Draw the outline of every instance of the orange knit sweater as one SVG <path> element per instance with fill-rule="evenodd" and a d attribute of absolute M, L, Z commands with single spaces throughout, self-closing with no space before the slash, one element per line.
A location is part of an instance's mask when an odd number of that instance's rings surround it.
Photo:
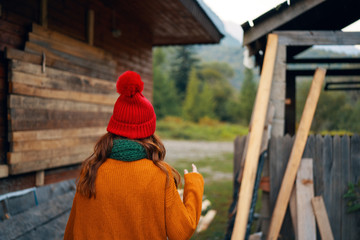
<path fill-rule="evenodd" d="M 174 180 L 170 173 L 170 182 L 166 188 L 166 175 L 152 161 L 145 159 L 130 162 L 126 162 L 112 159 L 107 159 L 98 170 L 96 181 L 96 198 L 86 198 L 76 192 L 65 232 L 64 239 L 89 239 L 104 240 L 108 239 L 141 240 L 167 240 L 174 240 L 189 239 L 194 232 L 200 218 L 204 181 L 201 175 L 197 173 L 189 173 L 185 175 L 184 197 L 182 202 L 175 186 Z"/>

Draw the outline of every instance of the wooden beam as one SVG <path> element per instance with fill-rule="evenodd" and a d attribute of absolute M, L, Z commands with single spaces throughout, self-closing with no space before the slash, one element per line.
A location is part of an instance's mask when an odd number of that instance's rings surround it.
<path fill-rule="evenodd" d="M 298 64 L 313 64 L 320 63 L 327 64 L 336 63 L 334 64 L 341 63 L 360 63 L 360 58 L 303 58 L 297 59 L 299 58 L 293 59 L 295 58 L 291 58 L 286 60 L 287 63 Z"/>
<path fill-rule="evenodd" d="M 7 155 L 7 159 L 9 164 L 14 164 L 24 162 L 28 162 L 40 160 L 44 160 L 57 157 L 61 155 L 75 155 L 83 153 L 87 153 L 89 157 L 91 155 L 95 144 L 95 142 L 91 142 L 93 143 L 84 143 L 82 144 L 72 148 L 68 147 L 61 148 L 61 147 L 54 149 L 50 149 L 34 151 L 18 152 L 8 152 Z"/>
<path fill-rule="evenodd" d="M 44 184 L 44 177 L 45 175 L 44 170 L 40 170 L 42 171 L 37 171 L 35 177 L 35 185 L 38 186 L 43 186 Z"/>
<path fill-rule="evenodd" d="M 94 18 L 95 16 L 93 8 L 88 10 L 87 21 L 87 40 L 89 45 L 93 46 L 94 44 Z"/>
<path fill-rule="evenodd" d="M 42 130 L 30 131 L 17 131 L 9 133 L 9 141 L 14 141 L 21 142 L 23 141 L 50 140 L 75 137 L 98 137 L 106 133 L 106 126 L 101 127 L 87 127 L 83 128 L 61 129 Z"/>
<path fill-rule="evenodd" d="M 46 61 L 47 71 L 49 66 L 53 68 L 53 69 L 57 69 L 62 70 L 67 72 L 84 76 L 88 76 L 96 78 L 103 79 L 110 81 L 114 81 L 114 75 L 107 73 L 103 73 L 96 71 L 88 66 L 83 66 L 85 67 L 75 65 L 70 63 L 47 56 Z M 11 48 L 6 48 L 5 53 L 5 58 L 10 59 L 17 60 L 27 62 L 34 64 L 41 65 L 42 63 L 42 57 L 40 53 L 35 53 L 25 52 L 17 49 Z"/>
<path fill-rule="evenodd" d="M 69 47 L 71 46 L 74 49 L 78 49 L 75 51 L 82 51 L 86 52 L 95 58 L 100 60 L 107 61 L 109 65 L 114 67 L 116 66 L 116 62 L 113 58 L 111 54 L 100 48 L 92 46 L 82 41 L 80 41 L 68 36 L 52 30 L 48 29 L 46 29 L 36 24 L 32 24 L 32 33 L 38 36 L 41 36 L 43 40 L 47 39 L 48 42 L 55 42 L 65 44 Z"/>
<path fill-rule="evenodd" d="M 325 205 L 322 196 L 319 196 L 312 198 L 311 201 L 316 220 L 319 230 L 321 237 L 321 239 L 325 239 L 332 240 L 334 239 L 330 224 L 327 213 Z"/>
<path fill-rule="evenodd" d="M 9 173 L 12 175 L 16 175 L 18 174 L 36 171 L 59 167 L 76 164 L 80 163 L 88 157 L 89 157 L 88 153 L 80 153 L 80 154 L 65 156 L 61 155 L 56 157 L 44 160 L 33 161 L 29 162 L 22 162 L 10 165 Z"/>
<path fill-rule="evenodd" d="M 270 240 L 276 240 L 278 237 L 288 204 L 296 176 L 300 163 L 307 139 L 310 128 L 320 94 L 325 76 L 326 70 L 320 68 L 316 70 L 312 84 L 306 101 L 301 119 L 298 130 L 296 135 L 294 144 L 290 155 L 289 160 L 283 179 L 279 193 L 273 213 L 271 220 L 270 227 L 267 239 Z"/>
<path fill-rule="evenodd" d="M 355 45 L 360 44 L 360 32 L 353 32 L 331 31 L 275 31 L 274 33 L 279 35 L 279 44 L 290 46 L 302 46 L 323 45 Z"/>
<path fill-rule="evenodd" d="M 297 219 L 297 240 L 307 240 L 316 239 L 316 230 L 315 219 L 312 208 L 311 200 L 314 196 L 313 159 L 302 159 L 297 174 L 296 183 L 296 197 Z"/>
<path fill-rule="evenodd" d="M 8 165 L 4 164 L 1 164 L 0 167 L 0 178 L 3 178 L 8 176 L 9 172 Z"/>
<path fill-rule="evenodd" d="M 58 90 L 46 89 L 39 87 L 39 88 L 29 85 L 21 83 L 15 82 L 9 82 L 9 93 L 25 95 L 30 96 L 34 96 L 46 98 L 57 99 L 69 100 L 82 102 L 102 104 L 109 105 L 113 106 L 116 101 L 117 97 L 103 94 L 94 94 L 72 91 L 66 91 Z"/>
<path fill-rule="evenodd" d="M 328 69 L 326 75 L 329 76 L 359 76 L 360 74 L 360 69 Z M 315 70 L 313 69 L 286 69 L 287 73 L 297 76 L 312 76 Z"/>
<path fill-rule="evenodd" d="M 275 62 L 278 43 L 278 39 L 277 35 L 269 34 L 268 37 L 267 50 L 265 54 L 264 63 L 257 93 L 253 112 L 252 127 L 249 137 L 249 143 L 245 159 L 244 174 L 240 189 L 238 205 L 237 206 L 237 213 L 235 221 L 234 228 L 232 235 L 232 239 L 244 239 L 246 231 L 246 227 L 248 222 L 249 213 L 253 191 L 254 184 L 258 163 L 264 127 L 268 106 L 273 73 Z"/>
<path fill-rule="evenodd" d="M 47 0 L 41 0 L 40 13 L 41 14 L 40 19 L 40 24 L 45 28 L 49 27 L 48 26 L 48 4 Z"/>
<path fill-rule="evenodd" d="M 99 137 L 87 137 L 85 138 L 73 138 L 50 140 L 25 141 L 19 142 L 11 142 L 10 146 L 11 152 L 24 152 L 28 151 L 45 150 L 70 147 L 75 147 L 82 144 L 92 143 L 96 144 L 95 143 L 98 138 Z"/>
<path fill-rule="evenodd" d="M 271 32 L 280 26 L 302 14 L 320 4 L 326 1 L 324 0 L 304 0 L 302 1 L 295 1 L 288 7 L 282 11 L 277 13 L 277 14 L 267 18 L 266 21 L 256 22 L 256 18 L 254 21 L 255 25 L 244 32 L 244 37 L 243 44 L 245 45 L 249 44 Z"/>
<path fill-rule="evenodd" d="M 113 113 L 113 107 L 108 105 L 96 104 L 92 103 L 88 103 L 73 101 L 58 99 L 48 99 L 29 96 L 13 95 L 8 96 L 8 107 L 12 109 L 25 109 L 29 110 L 32 109 L 36 110 L 40 109 L 45 110 L 60 111 L 77 112 L 92 112 L 101 114 L 102 113 Z"/>

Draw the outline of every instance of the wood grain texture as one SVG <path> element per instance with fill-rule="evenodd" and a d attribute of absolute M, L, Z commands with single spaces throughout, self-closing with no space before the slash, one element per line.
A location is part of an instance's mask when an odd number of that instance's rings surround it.
<path fill-rule="evenodd" d="M 319 230 L 321 237 L 321 239 L 333 240 L 334 239 L 330 225 L 325 205 L 322 196 L 313 197 L 311 201 L 316 220 Z"/>
<path fill-rule="evenodd" d="M 88 153 L 79 153 L 81 154 L 71 155 L 66 155 L 62 156 L 62 155 L 52 158 L 43 160 L 32 161 L 28 162 L 22 162 L 14 164 L 9 165 L 9 173 L 13 175 L 15 174 L 19 174 L 23 173 L 36 171 L 59 167 L 63 166 L 76 164 L 80 163 L 88 157 Z"/>
<path fill-rule="evenodd" d="M 297 174 L 296 183 L 296 202 L 297 214 L 296 212 L 297 220 L 297 240 L 307 240 L 316 239 L 316 230 L 315 219 L 311 203 L 311 200 L 314 196 L 313 173 L 313 159 L 309 158 L 302 158 Z"/>
<path fill-rule="evenodd" d="M 260 151 L 261 144 L 268 105 L 274 67 L 276 56 L 276 52 L 278 43 L 278 39 L 277 35 L 269 34 L 268 39 L 267 51 L 265 53 L 264 62 L 259 85 L 256 97 L 256 100 L 253 112 L 252 127 L 249 138 L 249 143 L 245 160 L 244 174 L 240 190 L 236 218 L 232 235 L 232 239 L 243 239 L 245 236 L 252 196 Z"/>
<path fill-rule="evenodd" d="M 305 105 L 296 136 L 294 144 L 285 173 L 272 217 L 268 235 L 267 238 L 269 240 L 273 240 L 277 239 L 281 228 L 289 200 L 296 175 L 303 153 L 310 128 L 317 104 L 320 94 L 326 71 L 320 68 L 316 70 L 312 84 Z"/>
<path fill-rule="evenodd" d="M 72 91 L 68 91 L 48 89 L 43 88 L 16 82 L 9 82 L 9 93 L 24 95 L 29 96 L 34 96 L 46 98 L 59 99 L 70 100 L 82 102 L 93 103 L 108 105 L 113 106 L 118 96 L 112 95 L 98 94 L 94 94 Z"/>
<path fill-rule="evenodd" d="M 11 132 L 11 135 L 9 135 L 9 141 L 17 141 L 17 142 L 33 140 L 50 140 L 75 137 L 100 137 L 106 133 L 106 125 L 105 125 L 101 127 L 86 127 L 82 128 L 62 129 L 41 130 L 29 131 L 23 131 Z"/>
<path fill-rule="evenodd" d="M 63 147 L 65 148 L 60 147 L 55 149 L 50 149 L 34 151 L 18 152 L 8 152 L 7 158 L 8 160 L 8 164 L 14 164 L 22 162 L 28 162 L 40 160 L 44 160 L 53 158 L 57 157 L 61 155 L 75 155 L 83 153 L 85 153 L 89 156 L 93 153 L 93 149 L 95 144 L 95 142 L 91 142 L 93 143 L 81 143 L 81 145 L 77 145 L 76 147 Z"/>

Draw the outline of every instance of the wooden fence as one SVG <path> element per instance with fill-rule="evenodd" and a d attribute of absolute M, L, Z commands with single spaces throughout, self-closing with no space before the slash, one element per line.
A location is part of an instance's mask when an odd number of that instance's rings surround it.
<path fill-rule="evenodd" d="M 357 239 L 360 235 L 360 212 L 352 213 L 346 213 L 346 207 L 347 201 L 343 197 L 347 191 L 349 183 L 357 183 L 360 179 L 360 139 L 359 135 L 349 136 L 329 136 L 311 135 L 308 139 L 302 158 L 313 158 L 313 163 L 314 185 L 315 196 L 323 195 L 324 200 L 334 237 L 334 239 Z M 270 187 L 270 211 L 273 210 L 293 144 L 295 138 L 288 136 L 272 138 L 269 144 L 269 165 Z M 282 227 L 281 234 L 284 239 L 291 239 L 293 234 L 292 229 L 290 214 L 287 213 Z"/>

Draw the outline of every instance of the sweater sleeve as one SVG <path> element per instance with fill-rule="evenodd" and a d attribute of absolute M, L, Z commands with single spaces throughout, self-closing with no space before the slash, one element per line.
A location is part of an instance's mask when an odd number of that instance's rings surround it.
<path fill-rule="evenodd" d="M 170 181 L 170 185 L 167 187 L 166 194 L 166 208 L 165 210 L 166 214 L 165 218 L 166 224 L 166 229 L 169 240 L 182 240 L 189 239 L 195 231 L 201 215 L 202 199 L 204 187 L 204 181 L 202 175 L 198 173 L 189 173 L 185 175 L 185 182 L 183 198 L 183 203 L 180 197 L 175 186 L 174 180 Z"/>

